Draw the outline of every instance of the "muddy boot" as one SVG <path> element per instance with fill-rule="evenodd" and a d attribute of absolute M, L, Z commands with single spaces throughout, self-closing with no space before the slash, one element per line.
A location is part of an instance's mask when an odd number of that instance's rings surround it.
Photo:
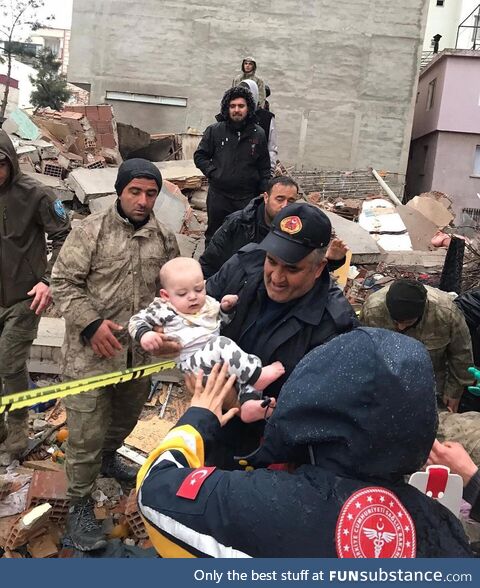
<path fill-rule="evenodd" d="M 81 551 L 92 551 L 106 547 L 107 541 L 102 529 L 101 522 L 96 520 L 94 513 L 94 505 L 90 497 L 71 504 L 67 516 L 66 530 L 66 534 L 75 548 Z"/>
<path fill-rule="evenodd" d="M 7 436 L 3 443 L 0 444 L 0 465 L 7 466 L 17 459 L 20 461 L 28 447 L 28 409 L 19 409 L 8 414 L 6 423 L 7 427 Z M 1 435 L 1 427 L 0 432 Z"/>
<path fill-rule="evenodd" d="M 135 482 L 138 471 L 138 469 L 128 465 L 114 452 L 104 452 L 102 460 L 101 472 L 102 476 L 114 478 L 120 482 Z"/>

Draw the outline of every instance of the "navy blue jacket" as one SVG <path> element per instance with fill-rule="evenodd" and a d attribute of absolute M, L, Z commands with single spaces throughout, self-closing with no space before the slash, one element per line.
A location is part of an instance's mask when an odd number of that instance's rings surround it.
<path fill-rule="evenodd" d="M 404 482 L 404 476 L 420 468 L 427 458 L 436 433 L 435 383 L 429 356 L 422 344 L 406 336 L 380 329 L 359 328 L 315 349 L 301 362 L 285 386 L 276 408 L 266 427 L 264 443 L 256 454 L 241 463 L 247 467 L 282 461 L 293 462 L 300 466 L 292 473 L 262 469 L 240 471 L 204 470 L 204 460 L 218 442 L 220 427 L 217 417 L 204 408 L 190 408 L 160 446 L 149 457 L 138 477 L 138 504 L 152 542 L 162 557 L 337 557 L 335 532 L 341 509 L 354 492 L 369 487 L 391 490 L 413 520 L 417 557 L 471 557 L 468 542 L 460 523 L 445 507 Z M 309 446 L 312 463 L 297 461 Z M 197 497 L 186 497 L 182 492 L 189 494 L 197 483 Z M 405 533 L 413 534 L 404 524 Z"/>

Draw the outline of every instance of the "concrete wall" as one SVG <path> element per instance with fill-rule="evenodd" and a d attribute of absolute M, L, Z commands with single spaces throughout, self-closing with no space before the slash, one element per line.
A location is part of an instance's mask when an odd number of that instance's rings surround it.
<path fill-rule="evenodd" d="M 395 4 L 388 0 L 321 0 L 247 0 L 239 5 L 221 0 L 170 0 L 160 2 L 156 0 L 74 0 L 69 78 L 72 83 L 91 84 L 91 103 L 103 102 L 107 90 L 188 98 L 188 107 L 116 103 L 116 115 L 120 121 L 140 125 L 149 132 L 183 131 L 189 126 L 202 130 L 213 122 L 222 95 L 240 69 L 241 57 L 252 54 L 257 58 L 258 73 L 272 87 L 271 108 L 276 113 L 281 160 L 307 167 L 347 169 L 370 165 L 405 174 L 420 51 L 426 17 L 427 0 L 404 0 Z"/>
<path fill-rule="evenodd" d="M 453 198 L 454 208 L 459 213 L 463 207 L 480 208 L 480 201 L 478 195 L 480 191 L 480 176 L 473 176 L 476 145 L 480 145 L 480 134 L 456 133 L 439 133 L 439 134 L 434 171 L 432 181 L 432 189 L 447 193 Z"/>
<path fill-rule="evenodd" d="M 415 108 L 412 138 L 415 139 L 437 130 L 472 133 L 480 133 L 480 51 L 454 51 L 441 53 L 422 73 L 419 80 L 417 98 Z M 431 109 L 427 111 L 427 103 L 429 84 L 436 79 L 434 102 Z"/>
<path fill-rule="evenodd" d="M 423 192 L 434 190 L 444 192 L 452 198 L 455 212 L 460 213 L 462 209 L 471 207 L 476 208 L 480 207 L 479 197 L 480 191 L 480 175 L 474 175 L 474 163 L 476 147 L 480 145 L 480 134 L 467 133 L 435 132 L 420 138 L 412 142 L 406 185 L 406 194 L 410 198 Z M 426 160 L 424 165 L 425 147 L 428 147 Z"/>

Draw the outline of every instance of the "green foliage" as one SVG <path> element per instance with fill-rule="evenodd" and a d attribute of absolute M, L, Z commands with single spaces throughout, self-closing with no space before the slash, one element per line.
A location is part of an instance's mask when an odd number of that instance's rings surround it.
<path fill-rule="evenodd" d="M 38 72 L 36 76 L 30 76 L 30 80 L 35 88 L 32 92 L 31 97 L 31 102 L 34 107 L 49 107 L 55 110 L 61 110 L 65 102 L 70 98 L 71 94 L 67 87 L 67 82 L 65 77 L 59 73 L 60 65 L 50 49 L 46 48 L 40 51 L 36 58 L 34 66 Z"/>

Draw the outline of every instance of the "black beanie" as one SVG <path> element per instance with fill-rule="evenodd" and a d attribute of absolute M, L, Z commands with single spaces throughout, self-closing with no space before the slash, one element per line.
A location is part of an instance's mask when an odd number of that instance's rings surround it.
<path fill-rule="evenodd" d="M 147 178 L 156 181 L 159 191 L 161 190 L 162 184 L 162 177 L 158 168 L 151 162 L 147 160 L 139 158 L 133 158 L 122 163 L 118 171 L 117 178 L 115 184 L 115 189 L 118 196 L 120 196 L 126 186 L 135 178 Z"/>
<path fill-rule="evenodd" d="M 389 289 L 386 295 L 386 305 L 390 315 L 394 321 L 403 321 L 421 317 L 425 309 L 427 295 L 427 291 L 424 285 L 414 280 L 405 279 L 401 279 L 394 282 Z"/>

